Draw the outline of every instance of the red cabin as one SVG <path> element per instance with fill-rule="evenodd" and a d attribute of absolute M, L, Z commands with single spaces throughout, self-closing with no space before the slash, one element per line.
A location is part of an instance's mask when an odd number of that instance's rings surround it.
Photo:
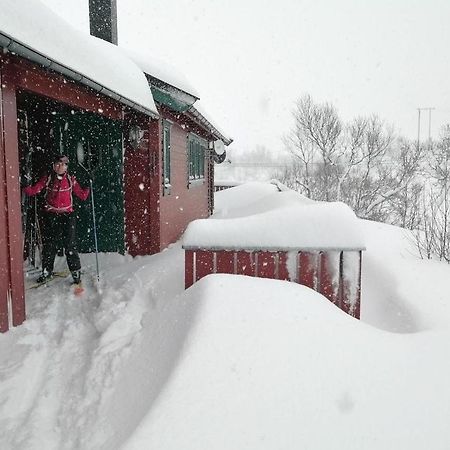
<path fill-rule="evenodd" d="M 36 231 L 39 220 L 39 202 L 21 196 L 21 181 L 25 175 L 34 181 L 47 169 L 54 154 L 68 154 L 71 161 L 70 171 L 82 180 L 81 162 L 95 173 L 94 185 L 98 231 L 98 245 L 101 252 L 127 252 L 133 256 L 158 252 L 179 237 L 191 219 L 209 216 L 213 206 L 214 142 L 219 140 L 228 145 L 232 140 L 221 134 L 209 120 L 193 106 L 199 97 L 152 75 L 151 70 L 143 70 L 122 50 L 112 43 L 78 32 L 37 0 L 24 3 L 4 0 L 0 17 L 0 168 L 0 210 L 5 211 L 0 217 L 0 332 L 22 323 L 25 318 L 24 258 L 31 264 L 38 264 Z M 79 230 L 79 251 L 84 252 L 94 251 L 88 207 L 80 211 Z"/>

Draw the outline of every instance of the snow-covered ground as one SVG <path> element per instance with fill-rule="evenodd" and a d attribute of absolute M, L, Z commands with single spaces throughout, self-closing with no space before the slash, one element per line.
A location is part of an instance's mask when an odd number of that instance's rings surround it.
<path fill-rule="evenodd" d="M 0 336 L 0 449 L 8 449 L 222 449 L 450 449 L 450 301 L 447 287 L 450 265 L 420 260 L 407 231 L 383 224 L 361 221 L 367 249 L 363 256 L 362 321 L 352 319 L 312 290 L 292 283 L 226 275 L 208 276 L 184 292 L 182 248 L 177 244 L 157 255 L 132 259 L 121 255 L 101 255 L 102 279 L 100 289 L 86 276 L 87 291 L 82 299 L 73 297 L 64 280 L 26 293 L 28 318 L 24 325 Z M 255 183 L 217 193 L 218 217 L 242 215 L 269 194 L 268 186 Z M 83 264 L 90 273 L 95 265 L 91 255 L 84 255 Z"/>

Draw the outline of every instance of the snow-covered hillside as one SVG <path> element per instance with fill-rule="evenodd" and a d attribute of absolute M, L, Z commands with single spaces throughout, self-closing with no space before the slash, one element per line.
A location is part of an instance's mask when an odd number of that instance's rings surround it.
<path fill-rule="evenodd" d="M 102 280 L 100 291 L 88 277 L 85 297 L 73 298 L 64 281 L 27 292 L 28 319 L 24 325 L 0 337 L 0 449 L 23 449 L 249 449 L 340 448 L 351 449 L 446 449 L 450 447 L 450 363 L 448 359 L 450 336 L 450 310 L 446 282 L 450 274 L 448 264 L 420 260 L 408 232 L 392 226 L 361 221 L 367 249 L 363 257 L 362 321 L 353 320 L 314 291 L 292 283 L 221 275 L 207 277 L 184 292 L 183 255 L 179 243 L 158 255 L 133 259 L 116 255 L 101 255 Z M 217 193 L 218 218 L 236 217 L 264 203 L 264 197 L 274 190 L 256 183 Z M 92 255 L 85 255 L 83 262 L 88 271 L 95 267 Z"/>

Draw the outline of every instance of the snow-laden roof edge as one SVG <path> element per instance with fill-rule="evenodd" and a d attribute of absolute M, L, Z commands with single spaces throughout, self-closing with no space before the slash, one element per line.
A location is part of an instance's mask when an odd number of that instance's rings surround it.
<path fill-rule="evenodd" d="M 150 83 L 153 78 L 164 84 L 169 86 L 182 94 L 186 94 L 191 97 L 190 101 L 191 105 L 187 110 L 185 114 L 198 123 L 211 133 L 216 139 L 220 139 L 227 146 L 233 142 L 233 139 L 227 136 L 208 116 L 203 110 L 198 101 L 200 98 L 198 91 L 194 88 L 180 71 L 163 61 L 157 59 L 150 55 L 141 53 L 133 49 L 124 48 L 123 49 L 132 60 L 150 77 Z"/>
<path fill-rule="evenodd" d="M 196 121 L 201 123 L 214 137 L 223 141 L 226 146 L 230 145 L 233 141 L 233 139 L 227 136 L 214 124 L 208 119 L 206 115 L 201 109 L 202 109 L 198 102 L 194 105 L 196 106 L 192 106 L 186 111 L 185 115 L 186 114 Z"/>
<path fill-rule="evenodd" d="M 144 54 L 133 49 L 133 50 L 123 47 L 120 48 L 140 67 L 143 72 L 151 77 L 171 86 L 172 87 L 192 97 L 194 101 L 200 98 L 198 91 L 196 90 L 181 72 L 172 66 L 148 54 Z"/>
<path fill-rule="evenodd" d="M 158 117 L 158 112 L 144 74 L 139 67 L 116 46 L 112 44 L 78 31 L 48 8 L 38 0 L 27 0 L 27 2 L 17 2 L 13 0 L 2 0 L 0 19 L 0 46 L 8 50 L 87 86 L 124 104 L 153 117 Z"/>

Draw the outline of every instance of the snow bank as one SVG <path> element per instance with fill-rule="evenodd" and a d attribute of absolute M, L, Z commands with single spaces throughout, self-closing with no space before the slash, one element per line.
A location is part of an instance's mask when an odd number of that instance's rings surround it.
<path fill-rule="evenodd" d="M 222 209 L 215 216 L 216 220 L 200 219 L 189 224 L 183 239 L 183 248 L 246 249 L 284 250 L 297 249 L 309 250 L 316 249 L 333 249 L 354 250 L 365 249 L 364 241 L 358 220 L 349 207 L 342 203 L 314 202 L 293 191 L 285 190 L 281 192 L 271 183 L 264 189 L 262 184 L 256 183 L 248 186 L 246 184 L 223 191 L 223 196 L 228 198 L 243 195 L 250 199 L 255 189 L 260 191 L 260 196 L 250 204 L 246 202 L 231 209 Z M 249 187 L 250 192 L 244 194 Z"/>
<path fill-rule="evenodd" d="M 227 275 L 213 275 L 200 281 L 177 300 L 194 312 L 190 316 L 191 325 L 181 356 L 159 399 L 124 448 L 130 450 L 146 448 L 169 449 L 257 449 L 265 450 L 302 448 L 315 449 L 331 448 L 354 449 L 446 449 L 450 440 L 448 421 L 450 413 L 450 392 L 447 381 L 450 374 L 450 363 L 446 357 L 448 334 L 393 335 L 370 327 L 347 316 L 318 294 L 302 286 L 271 280 L 259 280 Z"/>
<path fill-rule="evenodd" d="M 379 328 L 396 332 L 407 333 L 430 330 L 448 329 L 450 324 L 450 303 L 448 293 L 448 279 L 450 275 L 450 265 L 437 261 L 422 260 L 419 256 L 412 232 L 398 227 L 371 221 L 361 221 L 367 245 L 367 249 L 363 257 L 362 288 L 363 308 L 361 312 L 361 319 Z"/>
<path fill-rule="evenodd" d="M 53 12 L 38 0 L 17 1 L 13 0 L 2 0 L 1 4 L 0 25 L 0 32 L 55 62 L 81 74 L 104 87 L 158 115 L 145 75 L 134 62 L 129 59 L 117 46 L 78 31 Z"/>
<path fill-rule="evenodd" d="M 94 255 L 81 255 L 86 272 L 86 296 L 79 300 L 70 295 L 65 281 L 27 293 L 27 322 L 0 337 L 0 449 L 16 450 L 48 450 L 217 449 L 325 449 L 448 450 L 450 441 L 450 398 L 448 346 L 450 339 L 449 264 L 420 260 L 408 231 L 375 222 L 359 221 L 368 250 L 364 253 L 362 321 L 354 320 L 317 293 L 294 283 L 224 275 L 208 276 L 184 292 L 184 258 L 179 244 L 154 256 L 134 258 L 118 255 L 99 255 L 102 280 L 100 292 L 93 287 L 89 274 L 95 271 Z M 254 184 L 217 194 L 220 217 L 235 216 L 229 202 L 254 214 L 264 211 L 278 188 L 269 184 Z"/>

